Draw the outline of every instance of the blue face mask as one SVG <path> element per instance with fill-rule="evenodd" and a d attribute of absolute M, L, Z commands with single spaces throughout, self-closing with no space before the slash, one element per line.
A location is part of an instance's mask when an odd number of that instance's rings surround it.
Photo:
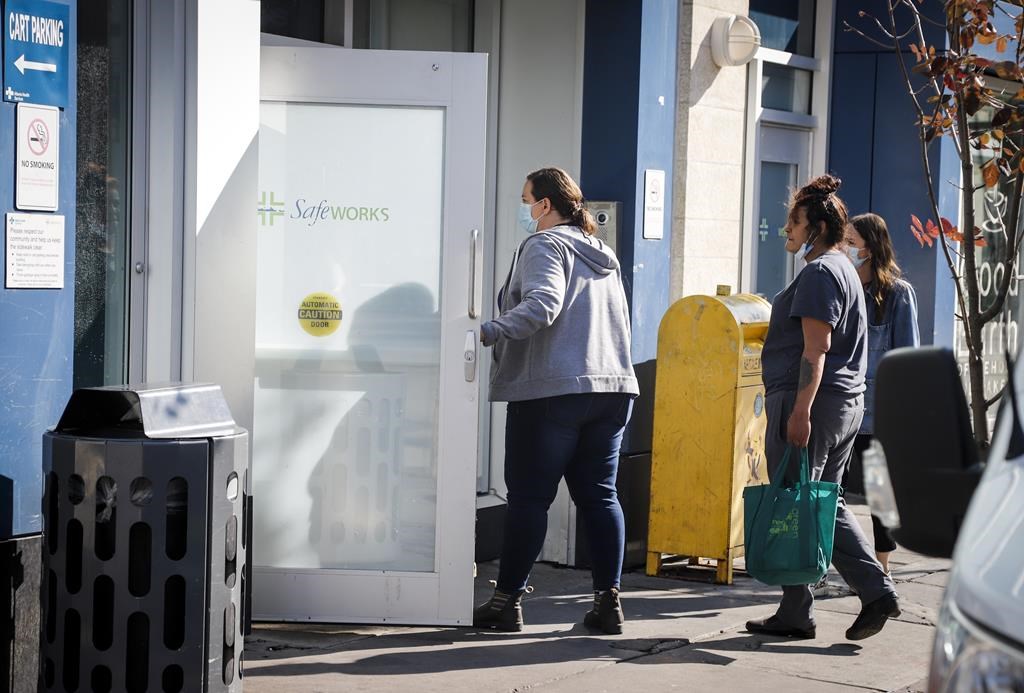
<path fill-rule="evenodd" d="M 814 244 L 807 242 L 795 253 L 795 257 L 797 261 L 802 261 L 807 254 L 812 250 Z"/>
<path fill-rule="evenodd" d="M 866 262 L 868 258 L 859 256 L 861 249 L 849 246 L 845 249 L 848 255 L 855 268 L 859 268 Z"/>
<path fill-rule="evenodd" d="M 536 232 L 539 219 L 532 218 L 532 207 L 541 201 L 531 204 L 521 201 L 518 213 L 518 226 L 529 234 Z"/>

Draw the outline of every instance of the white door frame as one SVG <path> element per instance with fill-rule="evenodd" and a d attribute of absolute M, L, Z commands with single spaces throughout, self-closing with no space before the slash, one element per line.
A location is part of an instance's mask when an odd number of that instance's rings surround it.
<path fill-rule="evenodd" d="M 464 377 L 467 332 L 478 342 L 483 266 L 483 243 L 471 244 L 472 230 L 482 230 L 485 204 L 486 55 L 265 46 L 261 62 L 261 100 L 294 103 L 347 104 L 435 107 L 445 108 L 445 156 L 444 165 L 441 378 L 438 449 L 435 572 L 427 573 L 395 571 L 305 570 L 254 566 L 253 590 L 255 619 L 341 622 L 469 625 L 472 617 L 475 496 L 480 371 L 471 382 Z M 259 544 L 255 545 L 255 561 L 259 563 Z"/>

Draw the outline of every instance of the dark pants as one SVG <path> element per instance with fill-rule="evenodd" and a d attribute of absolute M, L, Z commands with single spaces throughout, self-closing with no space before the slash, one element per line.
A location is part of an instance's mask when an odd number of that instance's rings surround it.
<path fill-rule="evenodd" d="M 557 493 L 560 480 L 564 477 L 587 536 L 592 564 L 593 588 L 601 591 L 619 587 L 624 550 L 625 533 L 623 513 L 617 496 L 616 480 L 622 434 L 632 410 L 632 396 L 615 392 L 569 395 L 509 403 L 507 410 L 505 472 L 508 505 L 497 586 L 502 592 L 513 593 L 525 588 L 532 567 L 542 549 L 547 529 L 547 512 Z"/>
<path fill-rule="evenodd" d="M 855 440 L 853 457 L 842 482 L 842 486 L 856 493 L 864 493 L 863 478 L 863 466 L 861 462 L 862 453 L 868 448 L 874 436 L 867 434 L 859 434 Z M 872 514 L 873 539 L 876 553 L 885 553 L 893 551 L 898 547 L 890 530 L 884 526 L 878 517 Z M 848 485 L 848 480 L 854 481 Z"/>
<path fill-rule="evenodd" d="M 840 483 L 851 457 L 855 437 L 860 427 L 863 413 L 863 395 L 851 397 L 819 389 L 811 409 L 811 434 L 808 447 L 811 479 Z M 885 575 L 855 517 L 840 496 L 835 527 L 832 563 L 850 587 L 856 591 L 864 605 L 896 591 L 892 580 Z M 765 407 L 767 415 L 766 456 L 770 478 L 775 474 L 787 445 L 786 427 L 796 396 L 796 392 L 776 392 L 767 396 Z M 797 628 L 814 627 L 813 592 L 809 585 L 783 586 L 783 597 L 776 615 L 786 625 Z M 799 470 L 791 464 L 786 477 L 791 481 L 798 478 Z"/>

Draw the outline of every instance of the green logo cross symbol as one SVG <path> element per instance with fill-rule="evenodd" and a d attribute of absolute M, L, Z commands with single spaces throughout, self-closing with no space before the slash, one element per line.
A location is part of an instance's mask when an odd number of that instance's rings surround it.
<path fill-rule="evenodd" d="M 284 201 L 277 200 L 275 192 L 270 192 L 269 197 L 270 199 L 269 204 L 267 200 L 268 195 L 266 191 L 263 191 L 260 196 L 257 211 L 260 218 L 260 222 L 261 226 L 274 225 L 274 219 L 279 216 L 283 216 Z"/>

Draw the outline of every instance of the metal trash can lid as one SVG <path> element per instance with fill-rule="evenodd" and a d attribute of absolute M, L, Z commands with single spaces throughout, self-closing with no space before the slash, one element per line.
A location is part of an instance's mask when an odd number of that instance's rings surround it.
<path fill-rule="evenodd" d="M 219 385 L 207 383 L 158 383 L 84 388 L 74 391 L 54 431 L 84 435 L 94 432 L 123 431 L 128 434 L 155 439 L 198 438 L 233 435 L 241 431 L 234 421 Z"/>

